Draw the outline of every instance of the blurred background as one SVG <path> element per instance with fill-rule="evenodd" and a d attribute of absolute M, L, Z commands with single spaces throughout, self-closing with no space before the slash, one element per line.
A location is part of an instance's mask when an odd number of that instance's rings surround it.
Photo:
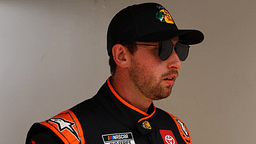
<path fill-rule="evenodd" d="M 43 121 L 93 96 L 110 75 L 106 47 L 106 34 L 108 25 L 113 16 L 120 10 L 130 5 L 149 1 L 140 0 L 8 0 L 0 0 L 0 144 L 24 143 L 28 130 L 33 123 Z M 188 59 L 184 62 L 172 94 L 169 98 L 155 102 L 156 106 L 165 110 L 180 118 L 187 125 L 192 137 L 192 144 L 222 144 L 241 143 L 252 144 L 256 143 L 255 131 L 256 107 L 256 77 L 256 47 L 256 18 L 256 1 L 251 0 L 157 0 L 153 1 L 162 4 L 170 13 L 180 29 L 198 29 L 204 33 L 205 39 L 203 43 L 191 47 Z"/>

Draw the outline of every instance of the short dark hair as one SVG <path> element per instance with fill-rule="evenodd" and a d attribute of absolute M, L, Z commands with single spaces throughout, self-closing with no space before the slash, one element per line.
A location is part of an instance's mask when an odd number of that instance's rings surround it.
<path fill-rule="evenodd" d="M 131 54 L 133 55 L 137 50 L 136 42 L 134 41 L 124 44 L 121 44 L 126 47 Z M 117 66 L 115 62 L 112 53 L 109 58 L 110 71 L 113 77 L 116 71 L 116 66 Z"/>

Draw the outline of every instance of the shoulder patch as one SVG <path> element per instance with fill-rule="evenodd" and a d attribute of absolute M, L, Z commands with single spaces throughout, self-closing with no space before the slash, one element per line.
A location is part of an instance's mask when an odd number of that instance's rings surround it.
<path fill-rule="evenodd" d="M 191 137 L 189 132 L 185 124 L 178 118 L 168 113 L 172 118 L 176 124 L 179 130 L 179 132 L 181 136 L 186 143 L 187 144 L 191 144 Z"/>
<path fill-rule="evenodd" d="M 83 131 L 79 121 L 73 112 L 69 110 L 67 110 L 55 116 L 50 119 L 40 123 L 41 124 L 47 127 L 53 131 L 65 144 L 71 144 L 69 143 L 76 144 L 83 144 L 85 143 L 84 138 Z"/>
<path fill-rule="evenodd" d="M 160 133 L 165 144 L 177 144 L 177 141 L 172 131 L 170 130 L 160 130 Z"/>

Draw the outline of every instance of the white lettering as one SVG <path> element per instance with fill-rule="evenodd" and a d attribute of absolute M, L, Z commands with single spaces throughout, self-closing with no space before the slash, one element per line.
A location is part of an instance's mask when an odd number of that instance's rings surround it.
<path fill-rule="evenodd" d="M 128 134 L 121 134 L 117 135 L 114 135 L 113 138 L 114 140 L 119 139 L 117 140 L 123 139 L 127 139 L 128 138 Z"/>
<path fill-rule="evenodd" d="M 184 123 L 183 123 L 177 119 L 178 123 L 180 124 L 183 131 L 188 138 L 188 133 L 184 125 Z"/>
<path fill-rule="evenodd" d="M 129 141 L 118 141 L 114 142 L 110 142 L 110 144 L 131 144 L 131 142 Z"/>

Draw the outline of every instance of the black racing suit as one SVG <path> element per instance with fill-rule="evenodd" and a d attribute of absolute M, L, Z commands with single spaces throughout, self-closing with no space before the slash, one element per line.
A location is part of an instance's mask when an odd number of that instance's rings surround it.
<path fill-rule="evenodd" d="M 30 129 L 27 136 L 26 144 L 191 144 L 190 134 L 182 121 L 176 117 L 160 109 L 155 107 L 153 103 L 150 105 L 148 113 L 143 112 L 125 101 L 116 93 L 110 83 L 110 79 L 108 79 L 95 96 L 90 99 L 83 102 L 70 109 L 63 112 L 43 122 L 34 124 Z"/>

